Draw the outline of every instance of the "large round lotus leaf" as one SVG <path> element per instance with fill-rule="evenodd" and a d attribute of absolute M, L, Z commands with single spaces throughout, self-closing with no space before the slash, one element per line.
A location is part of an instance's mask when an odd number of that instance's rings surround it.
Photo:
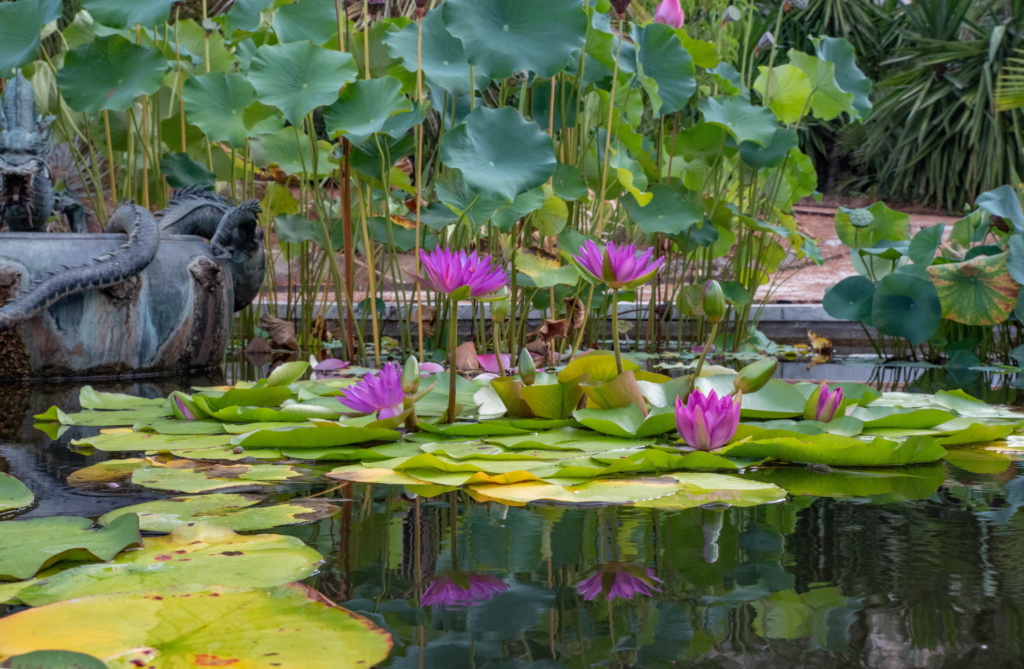
<path fill-rule="evenodd" d="M 812 84 L 805 73 L 792 64 L 783 64 L 770 69 L 764 66 L 759 67 L 759 75 L 754 84 L 754 89 L 761 95 L 762 99 L 784 124 L 793 124 L 800 120 L 809 109 L 809 104 L 812 93 Z"/>
<path fill-rule="evenodd" d="M 255 87 L 260 100 L 281 110 L 292 125 L 299 125 L 306 114 L 319 106 L 330 104 L 335 101 L 342 86 L 356 80 L 357 74 L 355 62 L 350 54 L 320 47 L 308 42 L 293 43 L 261 46 L 256 51 L 249 70 L 249 79 Z"/>
<path fill-rule="evenodd" d="M 244 75 L 235 73 L 229 74 L 213 72 L 206 74 L 190 77 L 183 86 L 182 94 L 189 120 L 203 131 L 211 141 L 228 143 L 232 147 L 242 147 L 249 136 L 249 131 L 243 119 L 244 111 L 256 99 L 256 92 L 252 85 Z"/>
<path fill-rule="evenodd" d="M 936 288 L 927 280 L 907 273 L 893 273 L 882 278 L 872 300 L 872 324 L 882 333 L 907 339 L 914 345 L 918 345 L 928 340 L 936 331 L 941 320 L 942 311 Z"/>
<path fill-rule="evenodd" d="M 422 28 L 422 43 L 418 60 L 419 29 L 417 23 L 412 23 L 399 31 L 384 35 L 383 40 L 392 56 L 399 58 L 407 71 L 416 72 L 421 62 L 425 80 L 430 85 L 440 87 L 458 97 L 470 94 L 470 70 L 462 42 L 446 31 L 441 12 L 430 11 L 419 24 Z M 478 69 L 473 72 L 473 91 L 485 88 L 489 82 L 489 77 Z"/>
<path fill-rule="evenodd" d="M 298 132 L 295 127 L 287 127 L 276 132 L 255 138 L 252 142 L 253 160 L 260 168 L 275 165 L 287 174 L 304 174 L 310 178 L 328 176 L 338 166 L 330 161 L 331 144 L 321 140 L 314 141 L 317 152 L 315 165 L 317 173 L 313 174 L 314 169 L 313 150 L 308 135 L 303 132 Z"/>
<path fill-rule="evenodd" d="M 73 110 L 85 112 L 93 112 L 105 109 L 120 111 L 130 107 L 137 96 L 156 92 L 161 86 L 164 74 L 169 68 L 169 62 L 155 49 L 136 45 L 118 34 L 98 38 L 91 42 L 67 52 L 63 67 L 57 72 L 57 83 L 64 99 Z"/>
<path fill-rule="evenodd" d="M 676 189 L 660 184 L 653 184 L 649 191 L 654 197 L 642 208 L 632 196 L 622 200 L 630 219 L 644 232 L 648 234 L 662 233 L 672 235 L 681 234 L 704 219 L 702 210 L 684 198 Z"/>
<path fill-rule="evenodd" d="M 0 4 L 0 73 L 5 73 L 12 69 L 29 64 L 35 59 L 39 49 L 41 29 L 47 24 L 59 18 L 61 13 L 61 0 L 36 0 L 31 2 L 26 1 L 5 3 Z"/>
<path fill-rule="evenodd" d="M 150 532 L 169 532 L 181 525 L 194 522 L 207 522 L 225 526 L 236 531 L 261 530 L 280 526 L 301 524 L 315 521 L 338 513 L 337 507 L 321 502 L 293 502 L 254 507 L 265 498 L 254 495 L 212 493 L 191 497 L 174 497 L 116 509 L 100 517 L 99 522 L 105 525 L 113 524 L 119 518 L 127 514 L 138 514 L 140 529 Z"/>
<path fill-rule="evenodd" d="M 853 95 L 852 107 L 856 113 L 848 112 L 851 119 L 867 117 L 873 107 L 869 97 L 871 89 L 871 82 L 856 65 L 854 47 L 844 39 L 832 37 L 810 38 L 814 44 L 817 57 L 834 65 L 834 80 L 838 88 Z"/>
<path fill-rule="evenodd" d="M 654 107 L 655 115 L 666 115 L 683 109 L 696 90 L 695 69 L 691 55 L 683 46 L 675 30 L 664 24 L 655 22 L 647 25 L 641 29 L 634 29 L 633 35 L 637 45 L 640 70 L 644 78 L 641 81 L 652 100 L 659 100 L 661 104 Z M 653 80 L 655 87 L 647 85 L 646 78 Z"/>
<path fill-rule="evenodd" d="M 481 193 L 499 195 L 511 201 L 519 194 L 542 185 L 553 173 L 557 164 L 551 136 L 540 130 L 537 125 L 529 122 L 513 107 L 497 109 L 478 107 L 466 117 L 465 122 L 445 133 L 440 145 L 440 157 L 447 166 L 460 169 L 467 184 Z"/>
<path fill-rule="evenodd" d="M 356 81 L 346 86 L 335 103 L 324 109 L 327 132 L 333 137 L 344 135 L 355 144 L 361 144 L 374 133 L 383 131 L 387 121 L 393 115 L 412 110 L 412 102 L 402 94 L 401 83 L 394 77 L 386 76 L 378 79 Z"/>
<path fill-rule="evenodd" d="M 474 68 L 495 79 L 507 78 L 520 71 L 531 71 L 542 77 L 550 78 L 564 69 L 575 51 L 583 48 L 587 29 L 587 17 L 582 3 L 576 0 L 449 0 L 442 5 L 444 23 L 449 32 L 462 41 L 467 58 Z"/>
<path fill-rule="evenodd" d="M 332 0 L 304 0 L 279 6 L 274 14 L 273 23 L 274 32 L 280 43 L 297 42 L 310 42 L 321 46 L 338 35 L 338 27 L 337 4 Z M 343 13 L 347 4 L 342 2 L 340 6 Z"/>
<path fill-rule="evenodd" d="M 927 267 L 932 283 L 936 287 L 942 311 L 942 316 L 950 320 L 968 325 L 991 326 L 1004 322 L 1012 313 L 1021 287 L 1010 275 L 1007 269 L 1007 253 L 991 256 L 980 256 L 968 261 Z"/>
<path fill-rule="evenodd" d="M 884 203 L 880 202 L 867 208 L 851 209 L 840 207 L 835 216 L 835 226 L 838 237 L 847 246 L 853 249 L 864 249 L 876 247 L 882 240 L 905 241 L 909 239 L 909 215 L 889 209 Z"/>
<path fill-rule="evenodd" d="M 267 591 L 214 587 L 205 593 L 165 593 L 97 595 L 27 610 L 0 620 L 0 660 L 19 654 L 57 647 L 98 657 L 111 669 L 150 667 L 157 669 L 223 666 L 269 669 L 273 667 L 339 667 L 372 666 L 386 659 L 392 644 L 390 636 L 366 619 L 330 603 L 321 595 L 307 586 L 292 584 Z"/>
<path fill-rule="evenodd" d="M 123 518 L 100 529 L 90 529 L 94 522 L 86 518 L 68 517 L 51 517 L 20 521 L 0 522 L 0 581 L 30 578 L 44 568 L 62 560 L 83 561 L 107 561 L 126 548 L 138 546 L 141 542 L 138 519 L 131 514 L 122 514 Z"/>
<path fill-rule="evenodd" d="M 33 607 L 88 595 L 135 591 L 157 590 L 185 585 L 194 591 L 213 586 L 269 588 L 304 579 L 313 574 L 322 560 L 321 555 L 297 538 L 275 534 L 239 535 L 223 526 L 197 523 L 176 528 L 167 536 L 146 538 L 141 549 L 122 553 L 110 563 L 82 565 L 44 578 L 18 593 L 17 598 Z"/>
<path fill-rule="evenodd" d="M 122 0 L 81 0 L 82 8 L 89 11 L 90 15 L 100 24 L 115 28 L 134 27 L 137 23 L 144 27 L 163 25 L 169 18 L 171 6 L 175 0 L 133 0 L 129 3 Z"/>
<path fill-rule="evenodd" d="M 34 499 L 33 493 L 20 481 L 16 478 L 8 474 L 0 472 L 0 513 L 24 508 L 30 505 Z"/>
<path fill-rule="evenodd" d="M 216 174 L 205 166 L 192 158 L 186 153 L 166 153 L 160 160 L 160 169 L 168 184 L 175 188 L 184 188 L 189 186 L 198 185 L 213 187 L 216 181 Z"/>
<path fill-rule="evenodd" d="M 698 105 L 703 114 L 705 123 L 718 125 L 731 134 L 738 143 L 749 141 L 762 146 L 769 146 L 778 127 L 778 120 L 769 109 L 753 105 L 739 96 L 717 97 L 707 98 Z"/>
<path fill-rule="evenodd" d="M 822 301 L 822 306 L 829 315 L 836 319 L 871 324 L 871 310 L 872 302 L 875 291 L 875 284 L 865 277 L 857 276 L 851 276 L 843 279 L 838 283 L 830 287 L 826 291 Z"/>
<path fill-rule="evenodd" d="M 942 458 L 947 453 L 933 438 L 926 436 L 913 436 L 901 441 L 878 438 L 868 442 L 855 438 L 824 433 L 816 435 L 799 435 L 752 440 L 727 446 L 722 452 L 730 457 L 758 459 L 769 458 L 799 463 L 822 464 L 831 466 L 878 467 L 933 462 Z"/>
<path fill-rule="evenodd" d="M 106 669 L 107 665 L 94 657 L 80 653 L 60 650 L 42 650 L 12 657 L 2 663 L 0 667 L 11 669 Z"/>

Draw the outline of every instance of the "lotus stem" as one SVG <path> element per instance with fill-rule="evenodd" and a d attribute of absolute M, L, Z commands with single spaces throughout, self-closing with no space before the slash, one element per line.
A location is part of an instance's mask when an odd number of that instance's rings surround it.
<path fill-rule="evenodd" d="M 716 338 L 719 324 L 713 322 L 709 336 L 705 343 L 704 347 L 698 359 L 696 368 L 687 386 L 686 392 L 682 397 L 684 403 L 686 402 L 693 391 L 700 374 L 708 353 Z"/>
<path fill-rule="evenodd" d="M 456 412 L 455 404 L 456 392 L 456 358 L 457 338 L 458 316 L 458 303 L 455 299 L 451 299 L 448 332 L 449 384 L 449 395 L 448 408 L 446 416 L 446 422 L 450 424 L 455 422 Z"/>
<path fill-rule="evenodd" d="M 623 368 L 621 358 L 620 342 L 618 322 L 619 291 L 616 287 L 613 291 L 612 321 L 613 327 L 613 346 L 617 371 L 618 375 L 623 373 Z"/>

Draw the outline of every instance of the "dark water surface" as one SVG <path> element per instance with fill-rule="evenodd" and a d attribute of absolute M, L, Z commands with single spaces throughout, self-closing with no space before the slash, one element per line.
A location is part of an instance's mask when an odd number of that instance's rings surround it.
<path fill-rule="evenodd" d="M 511 507 L 477 503 L 461 492 L 424 500 L 387 486 L 347 485 L 325 495 L 340 507 L 339 515 L 314 524 L 267 531 L 296 535 L 321 551 L 327 561 L 311 583 L 331 599 L 368 616 L 392 633 L 396 647 L 384 666 L 489 669 L 579 667 L 867 667 L 884 669 L 955 667 L 1024 667 L 1024 515 L 1024 477 L 1018 460 L 947 463 L 912 469 L 916 482 L 873 497 L 839 499 L 799 496 L 778 504 L 747 508 L 701 508 L 674 512 L 618 507 Z M 0 469 L 18 477 L 37 494 L 37 505 L 17 518 L 63 515 L 96 516 L 125 505 L 170 495 L 128 487 L 90 491 L 71 489 L 64 481 L 69 473 L 117 454 L 83 455 L 70 450 L 69 439 L 85 434 L 77 427 L 52 440 L 33 426 L 31 415 L 56 404 L 69 411 L 77 408 L 77 387 L 8 386 L 1 392 Z M 577 585 L 601 569 L 612 579 L 624 573 L 647 574 L 658 591 L 625 599 L 585 601 Z M 463 606 L 417 605 L 421 596 L 434 597 L 445 580 L 483 585 L 478 602 Z M 97 388 L 157 397 L 189 383 L 151 383 Z M 300 496 L 325 490 L 316 486 L 299 490 Z"/>

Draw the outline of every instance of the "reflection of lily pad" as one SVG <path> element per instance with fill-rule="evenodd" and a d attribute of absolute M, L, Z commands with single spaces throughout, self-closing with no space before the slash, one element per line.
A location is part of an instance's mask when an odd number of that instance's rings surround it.
<path fill-rule="evenodd" d="M 99 522 L 104 525 L 111 524 L 124 514 L 138 514 L 140 529 L 151 532 L 169 532 L 181 525 L 194 522 L 207 522 L 225 526 L 236 531 L 260 530 L 280 526 L 301 524 L 315 521 L 336 514 L 337 508 L 325 502 L 293 502 L 256 507 L 264 498 L 260 496 L 222 493 L 213 493 L 190 497 L 176 497 L 143 503 L 114 510 L 100 517 Z"/>
<path fill-rule="evenodd" d="M 163 589 L 186 584 L 190 589 L 201 590 L 211 585 L 268 588 L 303 579 L 313 574 L 322 559 L 319 553 L 294 537 L 271 534 L 243 536 L 221 526 L 198 523 L 179 527 L 167 536 L 146 538 L 141 549 L 122 553 L 110 563 L 83 565 L 46 577 L 18 593 L 18 599 L 32 606 L 39 606 L 59 601 L 95 594 Z"/>
<path fill-rule="evenodd" d="M 821 472 L 806 468 L 788 467 L 769 467 L 746 473 L 745 478 L 775 484 L 787 490 L 790 494 L 840 498 L 888 495 L 908 500 L 927 498 L 936 491 L 945 479 L 945 468 L 941 465 L 924 465 L 897 469 L 859 470 L 837 469 Z"/>
<path fill-rule="evenodd" d="M 322 666 L 373 666 L 386 658 L 392 645 L 389 635 L 364 618 L 333 605 L 309 587 L 293 584 L 268 591 L 213 587 L 208 592 L 178 594 L 168 593 L 95 595 L 23 611 L 0 620 L 0 660 L 23 653 L 56 647 L 96 656 L 110 667 L 159 666 L 167 667 L 234 666 L 260 668 L 279 666 L 309 667 Z"/>
<path fill-rule="evenodd" d="M 127 548 L 137 546 L 141 543 L 138 520 L 132 513 L 124 513 L 122 518 L 101 529 L 90 529 L 94 522 L 86 518 L 68 517 L 53 517 L 19 521 L 0 522 L 0 580 L 18 580 L 31 577 L 41 570 L 61 560 L 82 561 L 108 561 Z"/>
<path fill-rule="evenodd" d="M 0 472 L 0 513 L 26 507 L 32 503 L 34 496 L 32 492 L 20 481 L 14 477 L 8 474 Z"/>

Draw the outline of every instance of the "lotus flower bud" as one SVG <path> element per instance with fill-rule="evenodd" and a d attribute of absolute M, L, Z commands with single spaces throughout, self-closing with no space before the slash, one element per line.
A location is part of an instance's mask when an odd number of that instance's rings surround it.
<path fill-rule="evenodd" d="M 418 391 L 420 383 L 420 367 L 416 356 L 409 356 L 404 365 L 401 380 L 402 389 L 405 394 L 410 395 L 414 394 Z"/>
<path fill-rule="evenodd" d="M 624 17 L 628 7 L 630 3 L 630 0 L 610 0 L 613 8 L 620 18 Z"/>
<path fill-rule="evenodd" d="M 747 394 L 760 390 L 771 379 L 778 368 L 779 362 L 773 358 L 765 358 L 747 365 L 734 377 L 733 384 L 737 391 Z"/>
<path fill-rule="evenodd" d="M 510 309 L 510 301 L 507 288 L 503 288 L 498 292 L 501 298 L 490 303 L 490 313 L 492 321 L 496 323 L 503 323 L 508 316 Z"/>
<path fill-rule="evenodd" d="M 706 285 L 703 300 L 703 310 L 708 321 L 713 324 L 717 324 L 723 320 L 726 310 L 726 302 L 724 294 L 720 284 L 714 280 L 709 280 Z"/>
<path fill-rule="evenodd" d="M 523 348 L 520 353 L 518 361 L 518 368 L 520 377 L 524 385 L 529 386 L 535 382 L 536 378 L 536 369 L 534 361 L 529 351 Z"/>
<path fill-rule="evenodd" d="M 830 390 L 828 384 L 824 383 L 812 392 L 805 406 L 804 413 L 804 418 L 808 420 L 815 420 L 821 422 L 829 422 L 834 419 L 841 406 L 844 396 L 842 388 L 837 388 Z"/>

